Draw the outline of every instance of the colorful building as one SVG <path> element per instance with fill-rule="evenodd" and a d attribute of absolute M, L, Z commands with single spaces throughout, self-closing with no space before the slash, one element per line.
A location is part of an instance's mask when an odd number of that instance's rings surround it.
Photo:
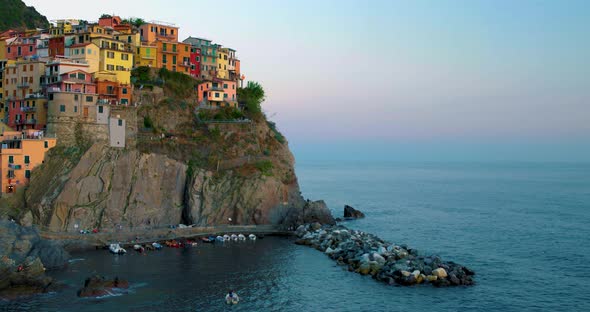
<path fill-rule="evenodd" d="M 192 47 L 201 49 L 201 79 L 206 80 L 210 80 L 217 77 L 217 45 L 213 44 L 211 40 L 201 38 L 193 37 L 189 37 L 182 42 L 192 45 Z"/>
<path fill-rule="evenodd" d="M 14 192 L 19 188 L 28 184 L 34 168 L 43 163 L 46 152 L 55 146 L 57 141 L 55 138 L 47 138 L 42 131 L 34 130 L 26 130 L 24 131 L 4 131 L 0 137 L 0 193 L 5 194 Z"/>
<path fill-rule="evenodd" d="M 37 38 L 33 37 L 15 37 L 7 40 L 6 49 L 6 59 L 15 60 L 22 59 L 26 57 L 31 57 L 36 55 L 36 44 Z"/>
<path fill-rule="evenodd" d="M 97 87 L 98 99 L 99 104 L 122 105 L 128 105 L 132 103 L 132 86 L 129 84 L 122 84 L 117 81 L 117 76 L 110 72 L 99 72 L 95 74 L 95 82 Z"/>
<path fill-rule="evenodd" d="M 122 84 L 130 84 L 130 71 L 133 66 L 133 50 L 126 46 L 126 44 L 120 41 L 112 39 L 97 38 L 92 41 L 100 48 L 99 57 L 100 55 L 99 71 L 108 71 L 116 74 L 118 82 Z"/>
<path fill-rule="evenodd" d="M 99 18 L 98 23 L 101 27 L 111 27 L 113 28 L 121 24 L 122 23 L 122 19 L 118 16 L 104 15 L 103 16 Z"/>
<path fill-rule="evenodd" d="M 174 25 L 175 24 L 156 21 L 151 21 L 144 24 L 139 27 L 140 39 L 142 42 L 151 43 L 157 40 L 172 42 L 178 42 L 178 32 L 179 28 Z"/>
<path fill-rule="evenodd" d="M 165 68 L 171 71 L 178 72 L 182 72 L 190 75 L 190 45 L 188 44 L 177 42 L 169 42 L 157 40 L 156 42 L 157 52 L 156 67 L 161 68 Z"/>
<path fill-rule="evenodd" d="M 229 71 L 228 69 L 229 65 L 229 51 L 227 48 L 223 48 L 220 46 L 218 47 L 217 60 L 217 66 L 218 64 L 217 73 L 217 78 L 224 79 L 229 79 Z"/>
<path fill-rule="evenodd" d="M 45 62 L 37 60 L 31 60 L 29 61 L 19 61 L 7 64 L 4 71 L 4 82 L 3 86 L 4 90 L 5 100 L 9 101 L 10 100 L 24 99 L 27 94 L 41 93 L 41 78 L 44 74 L 45 70 Z"/>
<path fill-rule="evenodd" d="M 100 49 L 96 44 L 92 43 L 84 43 L 70 46 L 65 49 L 65 54 L 72 60 L 81 63 L 85 63 L 89 65 L 87 70 L 90 74 L 98 71 L 100 66 Z"/>
<path fill-rule="evenodd" d="M 53 25 L 50 27 L 49 32 L 52 36 L 62 36 L 68 34 L 70 34 L 74 32 L 74 26 L 78 26 L 80 24 L 79 20 L 73 19 L 62 19 L 60 20 L 51 21 Z"/>
<path fill-rule="evenodd" d="M 29 129 L 41 130 L 45 129 L 47 122 L 46 118 L 47 114 L 47 98 L 42 94 L 29 94 L 23 99 L 8 102 L 8 126 L 18 131 Z"/>
<path fill-rule="evenodd" d="M 136 47 L 136 52 L 134 58 L 136 68 L 140 66 L 157 67 L 157 58 L 158 52 L 157 54 L 158 49 L 156 43 L 142 43 Z"/>
<path fill-rule="evenodd" d="M 190 75 L 195 78 L 201 78 L 201 50 L 200 48 L 196 48 L 191 46 L 190 61 Z"/>
<path fill-rule="evenodd" d="M 48 47 L 48 55 L 51 57 L 64 56 L 65 54 L 65 37 L 63 36 L 55 36 L 57 37 L 53 37 L 49 38 Z"/>
<path fill-rule="evenodd" d="M 198 101 L 200 106 L 215 107 L 227 107 L 225 106 L 237 107 L 236 81 L 218 79 L 214 79 L 214 81 L 208 81 L 198 85 Z"/>

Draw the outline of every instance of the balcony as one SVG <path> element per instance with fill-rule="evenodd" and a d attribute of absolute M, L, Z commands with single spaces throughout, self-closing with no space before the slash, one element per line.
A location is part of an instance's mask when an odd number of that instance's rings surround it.
<path fill-rule="evenodd" d="M 212 87 L 208 90 L 213 91 L 219 91 L 223 92 L 225 90 L 221 87 Z"/>
<path fill-rule="evenodd" d="M 22 82 L 18 84 L 17 83 L 17 88 L 26 88 L 30 87 L 30 83 L 28 82 Z"/>
<path fill-rule="evenodd" d="M 37 120 L 35 119 L 27 119 L 26 121 L 25 119 L 25 124 L 36 124 L 37 122 Z"/>
<path fill-rule="evenodd" d="M 24 112 L 34 112 L 36 111 L 36 107 L 21 107 L 21 111 Z"/>
<path fill-rule="evenodd" d="M 34 99 L 45 98 L 45 96 L 43 94 L 39 93 L 34 93 L 30 94 L 26 94 L 25 99 Z"/>

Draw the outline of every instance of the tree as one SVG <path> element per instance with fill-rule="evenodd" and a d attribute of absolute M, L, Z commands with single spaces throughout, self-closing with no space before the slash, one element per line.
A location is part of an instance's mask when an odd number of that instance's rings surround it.
<path fill-rule="evenodd" d="M 245 88 L 240 88 L 237 90 L 238 100 L 240 104 L 244 109 L 247 114 L 256 119 L 262 117 L 262 111 L 261 104 L 265 99 L 265 93 L 263 87 L 257 82 L 251 82 L 250 80 Z"/>

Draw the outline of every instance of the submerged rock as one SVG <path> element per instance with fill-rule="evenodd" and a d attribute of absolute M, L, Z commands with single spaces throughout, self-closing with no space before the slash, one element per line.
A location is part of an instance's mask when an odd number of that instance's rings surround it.
<path fill-rule="evenodd" d="M 123 289 L 127 289 L 129 285 L 128 281 L 120 279 L 117 276 L 113 279 L 107 279 L 100 276 L 96 275 L 86 279 L 83 288 L 78 291 L 78 297 L 98 297 L 115 294 L 118 290 Z"/>

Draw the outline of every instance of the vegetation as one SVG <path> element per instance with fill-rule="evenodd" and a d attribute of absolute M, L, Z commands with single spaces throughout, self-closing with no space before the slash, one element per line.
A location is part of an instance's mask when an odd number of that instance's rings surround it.
<path fill-rule="evenodd" d="M 272 176 L 272 172 L 273 166 L 272 162 L 268 160 L 262 160 L 264 161 L 259 161 L 255 163 L 255 167 L 265 176 Z"/>
<path fill-rule="evenodd" d="M 154 128 L 153 122 L 150 116 L 149 115 L 145 115 L 147 116 L 144 116 L 144 127 L 150 129 Z"/>
<path fill-rule="evenodd" d="M 159 78 L 163 80 L 164 89 L 176 97 L 183 98 L 187 98 L 191 96 L 194 91 L 196 87 L 197 81 L 193 78 L 189 76 L 179 72 L 173 72 L 163 68 L 158 71 Z"/>
<path fill-rule="evenodd" d="M 4 31 L 13 28 L 25 28 L 29 29 L 38 28 L 49 28 L 49 23 L 46 17 L 37 12 L 34 7 L 27 7 L 23 1 L 19 0 L 0 0 L 0 31 Z"/>
<path fill-rule="evenodd" d="M 261 105 L 265 98 L 265 93 L 263 87 L 259 83 L 255 82 L 249 82 L 245 88 L 238 88 L 237 92 L 239 103 L 244 109 L 246 115 L 252 119 L 259 120 L 263 118 L 263 115 Z"/>
<path fill-rule="evenodd" d="M 219 121 L 228 121 L 237 120 L 245 118 L 244 113 L 240 110 L 236 108 L 232 107 L 224 107 L 219 109 L 211 110 L 200 110 L 198 116 L 201 121 L 212 121 L 210 120 Z"/>
<path fill-rule="evenodd" d="M 131 18 L 123 19 L 122 22 L 124 24 L 129 24 L 137 28 L 138 28 L 147 22 L 143 19 L 141 18 L 137 18 L 129 17 Z"/>
<path fill-rule="evenodd" d="M 286 140 L 284 136 L 276 129 L 276 125 L 274 122 L 268 121 L 267 122 L 267 123 L 270 129 L 274 132 L 274 136 L 276 140 L 283 144 L 287 141 Z"/>

